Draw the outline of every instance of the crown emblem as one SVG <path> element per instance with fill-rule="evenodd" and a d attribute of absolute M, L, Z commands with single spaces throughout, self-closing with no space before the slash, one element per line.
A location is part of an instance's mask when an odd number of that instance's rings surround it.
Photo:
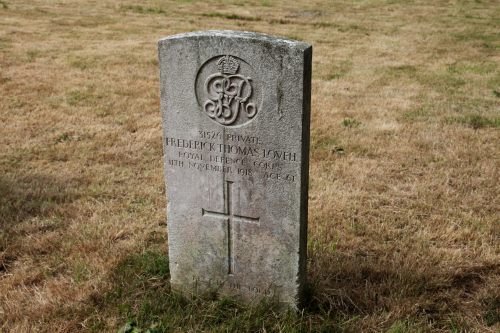
<path fill-rule="evenodd" d="M 228 74 L 232 75 L 236 73 L 239 67 L 239 63 L 238 62 L 234 57 L 228 55 L 224 55 L 226 56 L 221 57 L 217 63 L 217 67 L 220 71 L 220 72 L 224 74 Z"/>

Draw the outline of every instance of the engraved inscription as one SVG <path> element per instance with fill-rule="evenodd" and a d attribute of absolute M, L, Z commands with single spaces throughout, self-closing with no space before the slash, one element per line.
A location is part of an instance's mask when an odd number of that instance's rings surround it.
<path fill-rule="evenodd" d="M 259 100 L 260 91 L 256 86 L 251 67 L 241 59 L 231 55 L 223 55 L 211 59 L 201 66 L 196 79 L 196 91 L 198 102 L 201 107 L 203 112 L 211 119 L 224 126 L 233 126 L 246 124 L 257 115 L 259 108 L 257 104 Z"/>
<path fill-rule="evenodd" d="M 298 163 L 299 159 L 298 153 L 291 150 L 269 147 L 259 137 L 213 131 L 207 131 L 199 130 L 200 139 L 188 139 L 169 137 L 165 137 L 164 143 L 167 149 L 174 149 L 167 160 L 168 164 L 173 167 L 195 169 L 201 172 L 223 173 L 228 175 L 253 179 L 258 178 L 268 181 L 277 182 L 296 183 L 297 175 L 293 170 L 293 164 Z"/>
<path fill-rule="evenodd" d="M 215 279 L 211 280 L 203 279 L 193 276 L 192 279 L 193 283 L 198 286 L 198 285 L 203 284 L 207 285 L 211 288 L 216 290 L 221 289 L 225 287 L 231 290 L 245 292 L 255 294 L 259 294 L 266 297 L 274 297 L 278 300 L 277 296 L 279 296 L 278 292 L 281 286 L 276 285 L 272 283 L 267 286 L 263 286 L 247 285 L 237 280 L 234 280 L 234 277 L 227 280 L 223 280 Z"/>
<path fill-rule="evenodd" d="M 202 216 L 221 218 L 224 220 L 227 225 L 227 242 L 228 246 L 227 250 L 228 266 L 228 275 L 232 275 L 234 271 L 234 250 L 233 246 L 234 240 L 233 229 L 232 222 L 242 222 L 255 224 L 260 225 L 260 219 L 258 218 L 244 216 L 238 215 L 233 214 L 232 207 L 232 186 L 233 182 L 229 181 L 226 181 L 223 194 L 224 198 L 224 211 L 220 212 L 210 211 L 202 208 Z"/>

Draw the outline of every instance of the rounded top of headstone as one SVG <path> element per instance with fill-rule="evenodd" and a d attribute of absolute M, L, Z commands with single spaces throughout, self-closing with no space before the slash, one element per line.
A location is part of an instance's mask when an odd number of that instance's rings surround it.
<path fill-rule="evenodd" d="M 306 49 L 312 46 L 304 42 L 281 37 L 261 33 L 245 31 L 223 30 L 208 30 L 206 31 L 200 31 L 183 33 L 165 37 L 159 40 L 159 43 L 166 41 L 170 41 L 186 39 L 209 38 L 218 37 L 220 38 L 245 39 L 283 45 L 293 48 Z"/>

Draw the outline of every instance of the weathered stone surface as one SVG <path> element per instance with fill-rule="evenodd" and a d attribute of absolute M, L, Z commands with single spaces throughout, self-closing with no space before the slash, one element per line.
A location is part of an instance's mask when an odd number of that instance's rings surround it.
<path fill-rule="evenodd" d="M 222 31 L 207 31 L 170 36 L 159 41 L 160 76 L 164 137 L 164 157 L 168 202 L 167 214 L 171 281 L 174 288 L 190 293 L 216 290 L 223 295 L 233 295 L 248 301 L 271 297 L 284 304 L 296 306 L 306 274 L 307 209 L 311 62 L 312 48 L 305 43 L 248 32 Z"/>

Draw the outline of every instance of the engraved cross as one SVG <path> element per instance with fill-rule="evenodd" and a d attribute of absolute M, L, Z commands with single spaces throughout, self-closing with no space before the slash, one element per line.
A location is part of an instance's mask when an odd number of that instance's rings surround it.
<path fill-rule="evenodd" d="M 223 194 L 224 198 L 224 211 L 220 212 L 210 211 L 202 208 L 202 216 L 221 218 L 227 223 L 227 234 L 228 246 L 227 250 L 228 256 L 228 274 L 232 275 L 234 271 L 234 251 L 233 240 L 234 236 L 233 223 L 237 222 L 241 223 L 242 222 L 260 225 L 259 218 L 250 217 L 239 215 L 234 215 L 232 208 L 232 186 L 233 182 L 229 181 L 226 181 Z"/>

